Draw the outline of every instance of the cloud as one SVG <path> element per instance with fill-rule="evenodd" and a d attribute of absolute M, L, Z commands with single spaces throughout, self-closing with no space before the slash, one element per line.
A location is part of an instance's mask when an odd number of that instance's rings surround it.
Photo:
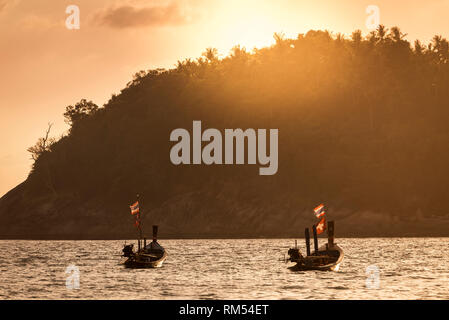
<path fill-rule="evenodd" d="M 11 8 L 19 4 L 20 0 L 0 0 L 0 15 L 4 10 L 5 12 L 7 8 Z"/>
<path fill-rule="evenodd" d="M 134 28 L 156 26 L 179 25 L 187 24 L 191 21 L 191 17 L 182 10 L 179 5 L 173 3 L 165 6 L 137 7 L 130 4 L 108 8 L 97 14 L 95 18 L 97 24 L 109 26 L 115 28 Z"/>
<path fill-rule="evenodd" d="M 6 7 L 9 3 L 9 1 L 7 0 L 0 0 L 0 12 L 2 12 Z"/>

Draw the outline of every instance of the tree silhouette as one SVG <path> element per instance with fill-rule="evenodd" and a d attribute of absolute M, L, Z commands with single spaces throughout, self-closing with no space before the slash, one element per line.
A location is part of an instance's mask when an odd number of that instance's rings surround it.
<path fill-rule="evenodd" d="M 56 142 L 56 138 L 50 138 L 49 135 L 53 124 L 49 122 L 46 132 L 45 136 L 38 139 L 38 140 L 34 146 L 28 148 L 27 150 L 31 155 L 31 159 L 35 161 L 37 161 L 41 155 L 47 152 L 50 152 L 51 150 L 52 145 Z"/>
<path fill-rule="evenodd" d="M 201 55 L 206 58 L 209 63 L 213 63 L 218 61 L 218 50 L 215 48 L 207 48 L 205 52 Z"/>
<path fill-rule="evenodd" d="M 76 123 L 84 119 L 93 114 L 98 110 L 98 106 L 91 101 L 87 101 L 86 99 L 82 99 L 77 103 L 73 106 L 71 105 L 67 106 L 64 115 L 65 121 L 73 127 Z M 145 74 L 145 71 L 143 75 L 140 73 L 136 74 L 135 78 L 141 76 L 142 78 Z"/>

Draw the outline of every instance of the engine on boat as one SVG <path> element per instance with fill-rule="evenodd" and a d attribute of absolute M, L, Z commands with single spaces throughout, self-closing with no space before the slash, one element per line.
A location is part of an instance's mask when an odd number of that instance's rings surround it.
<path fill-rule="evenodd" d="M 291 261 L 294 261 L 299 259 L 304 257 L 302 255 L 299 250 L 299 249 L 296 248 L 292 248 L 288 250 L 288 254 L 290 257 Z"/>
<path fill-rule="evenodd" d="M 123 251 L 123 256 L 126 257 L 130 257 L 133 253 L 133 244 L 129 244 L 131 245 L 125 245 L 122 251 Z"/>

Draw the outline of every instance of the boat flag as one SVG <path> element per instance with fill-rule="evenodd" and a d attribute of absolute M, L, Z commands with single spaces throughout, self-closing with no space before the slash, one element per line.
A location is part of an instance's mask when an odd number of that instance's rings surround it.
<path fill-rule="evenodd" d="M 315 208 L 314 211 L 315 215 L 317 218 L 321 218 L 325 213 L 324 208 L 324 204 L 321 204 Z"/>
<path fill-rule="evenodd" d="M 316 226 L 317 233 L 318 235 L 324 232 L 324 231 L 326 227 L 325 218 L 324 216 Z"/>
<path fill-rule="evenodd" d="M 131 212 L 132 215 L 140 213 L 139 212 L 139 203 L 137 200 L 135 203 L 130 206 Z"/>

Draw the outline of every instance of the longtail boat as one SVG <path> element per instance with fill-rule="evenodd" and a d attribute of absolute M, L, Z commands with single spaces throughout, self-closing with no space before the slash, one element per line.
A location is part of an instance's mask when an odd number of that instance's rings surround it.
<path fill-rule="evenodd" d="M 150 243 L 148 245 L 145 237 L 143 241 L 143 246 L 141 246 L 141 241 L 142 240 L 138 239 L 138 250 L 134 252 L 134 245 L 132 244 L 124 246 L 123 251 L 123 257 L 127 258 L 123 263 L 125 267 L 132 268 L 156 268 L 161 267 L 163 263 L 167 257 L 167 253 L 165 249 L 157 242 L 157 238 L 158 226 L 154 225 L 153 228 L 153 241 Z"/>
<path fill-rule="evenodd" d="M 329 221 L 327 227 L 328 239 L 328 243 L 318 248 L 317 230 L 315 225 L 313 226 L 314 246 L 314 251 L 311 253 L 310 246 L 310 236 L 308 227 L 305 230 L 306 252 L 306 256 L 303 256 L 297 247 L 296 240 L 295 243 L 295 247 L 288 250 L 289 258 L 285 261 L 293 263 L 295 265 L 288 267 L 292 270 L 304 271 L 309 270 L 338 271 L 344 256 L 343 250 L 334 242 L 334 221 Z"/>
<path fill-rule="evenodd" d="M 135 225 L 139 231 L 139 237 L 137 240 L 137 249 L 135 252 L 133 244 L 125 245 L 122 251 L 123 253 L 123 257 L 121 263 L 125 265 L 128 268 L 160 268 L 167 257 L 167 252 L 157 241 L 158 226 L 153 224 L 153 241 L 148 244 L 145 236 L 142 242 L 142 227 L 140 215 L 140 208 L 139 199 L 135 203 L 130 206 L 131 214 L 135 216 Z M 139 198 L 138 194 L 136 198 Z"/>

